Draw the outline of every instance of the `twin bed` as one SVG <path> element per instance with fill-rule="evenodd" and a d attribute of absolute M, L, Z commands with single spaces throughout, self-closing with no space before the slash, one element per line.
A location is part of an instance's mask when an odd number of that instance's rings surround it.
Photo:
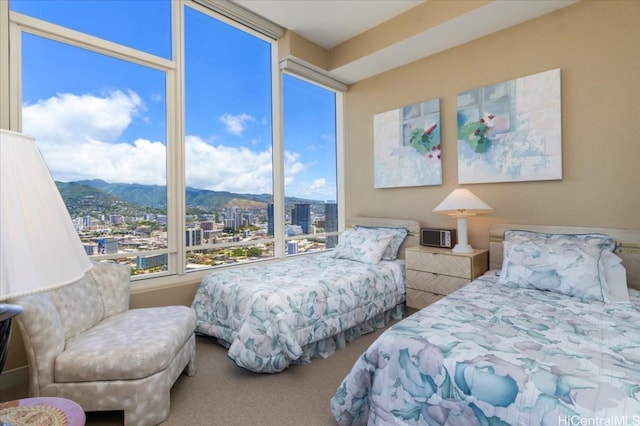
<path fill-rule="evenodd" d="M 355 217 L 347 222 L 348 227 L 334 250 L 320 254 L 300 256 L 280 262 L 212 272 L 203 279 L 196 293 L 192 306 L 196 313 L 196 333 L 214 337 L 228 349 L 228 355 L 238 366 L 260 373 L 276 373 L 284 370 L 291 364 L 308 363 L 313 357 L 327 357 L 353 339 L 386 325 L 393 319 L 401 319 L 405 313 L 405 292 L 404 247 L 418 244 L 420 223 L 408 220 Z"/>
<path fill-rule="evenodd" d="M 332 411 L 339 425 L 507 425 L 640 424 L 640 291 L 636 290 L 640 285 L 640 230 L 628 230 L 512 225 L 494 225 L 491 232 L 490 271 L 458 291 L 397 323 L 384 332 L 358 360 L 330 401 Z"/>
<path fill-rule="evenodd" d="M 463 288 L 391 326 L 363 353 L 331 398 L 330 406 L 338 425 L 505 425 L 640 424 L 640 230 L 519 225 L 493 225 L 490 237 L 490 271 Z M 228 355 L 237 365 L 258 372 L 280 372 L 293 363 L 307 363 L 314 357 L 327 357 L 347 342 L 405 315 L 403 248 L 418 244 L 419 223 L 411 221 L 355 218 L 335 251 L 313 256 L 304 256 L 276 264 L 213 272 L 204 279 L 194 299 L 198 333 L 213 336 L 230 349 Z M 398 238 L 387 238 L 388 229 L 407 229 L 408 237 L 398 246 Z M 396 257 L 380 253 L 380 248 L 396 240 Z M 357 234 L 369 228 L 378 229 L 373 233 Z"/>

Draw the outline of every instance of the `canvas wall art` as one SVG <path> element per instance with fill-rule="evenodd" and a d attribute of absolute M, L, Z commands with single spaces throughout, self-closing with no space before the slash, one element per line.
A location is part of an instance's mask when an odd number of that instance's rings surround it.
<path fill-rule="evenodd" d="M 433 99 L 374 115 L 374 188 L 386 188 L 431 185 L 442 185 L 442 174 L 440 128 L 440 104 L 439 99 Z"/>
<path fill-rule="evenodd" d="M 458 159 L 458 182 L 462 184 L 542 180 L 556 180 L 562 178 L 560 69 L 556 69 L 472 90 L 457 95 Z"/>

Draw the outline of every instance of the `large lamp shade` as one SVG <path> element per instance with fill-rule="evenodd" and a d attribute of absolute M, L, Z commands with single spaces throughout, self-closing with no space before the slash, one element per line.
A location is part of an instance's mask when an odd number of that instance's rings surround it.
<path fill-rule="evenodd" d="M 28 294 L 68 284 L 80 278 L 92 266 L 85 251 L 63 200 L 51 175 L 37 147 L 34 139 L 18 133 L 0 129 L 0 235 L 1 239 L 0 254 L 0 301 L 17 296 Z"/>
<path fill-rule="evenodd" d="M 11 298 L 47 290 L 69 284 L 83 276 L 91 267 L 91 263 L 85 251 L 57 187 L 37 147 L 34 138 L 0 128 L 0 372 L 6 358 L 12 318 L 23 310 L 20 306 L 1 303 Z"/>

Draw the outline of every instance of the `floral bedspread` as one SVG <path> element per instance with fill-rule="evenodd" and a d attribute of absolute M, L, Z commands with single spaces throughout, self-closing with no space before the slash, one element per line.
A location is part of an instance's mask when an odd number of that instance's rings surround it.
<path fill-rule="evenodd" d="M 331 400 L 332 412 L 340 425 L 515 425 L 640 424 L 640 292 L 631 289 L 631 303 L 604 304 L 599 302 L 587 303 L 556 293 L 498 285 L 495 273 L 491 271 L 464 288 L 392 326 L 360 357 Z"/>
<path fill-rule="evenodd" d="M 391 318 L 400 319 L 404 313 L 405 289 L 404 261 L 382 261 L 377 265 L 335 258 L 326 253 L 272 264 L 212 272 L 203 279 L 195 295 L 192 305 L 197 315 L 196 333 L 215 337 L 228 348 L 228 356 L 239 366 L 258 372 L 272 373 L 282 371 L 291 363 L 305 363 L 315 356 L 328 356 L 338 347 L 359 335 L 385 325 Z M 339 336 L 330 341 L 332 336 Z"/>

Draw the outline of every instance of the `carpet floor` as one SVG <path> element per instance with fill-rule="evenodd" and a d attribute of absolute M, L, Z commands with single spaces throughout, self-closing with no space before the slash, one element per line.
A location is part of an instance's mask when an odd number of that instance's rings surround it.
<path fill-rule="evenodd" d="M 226 350 L 213 339 L 198 336 L 196 341 L 197 363 L 197 373 L 192 378 L 182 374 L 171 389 L 171 413 L 162 426 L 204 425 L 244 426 L 251 425 L 277 426 L 297 425 L 319 426 L 336 424 L 330 409 L 330 399 L 357 359 L 385 329 L 380 329 L 347 344 L 346 348 L 338 350 L 328 359 L 315 359 L 309 364 L 291 366 L 282 373 L 274 374 L 259 374 L 237 367 L 226 355 Z M 123 412 L 88 412 L 86 425 L 91 426 L 123 425 Z M 11 390 L 11 398 L 3 391 L 0 397 L 11 399 L 27 397 L 26 386 Z"/>

